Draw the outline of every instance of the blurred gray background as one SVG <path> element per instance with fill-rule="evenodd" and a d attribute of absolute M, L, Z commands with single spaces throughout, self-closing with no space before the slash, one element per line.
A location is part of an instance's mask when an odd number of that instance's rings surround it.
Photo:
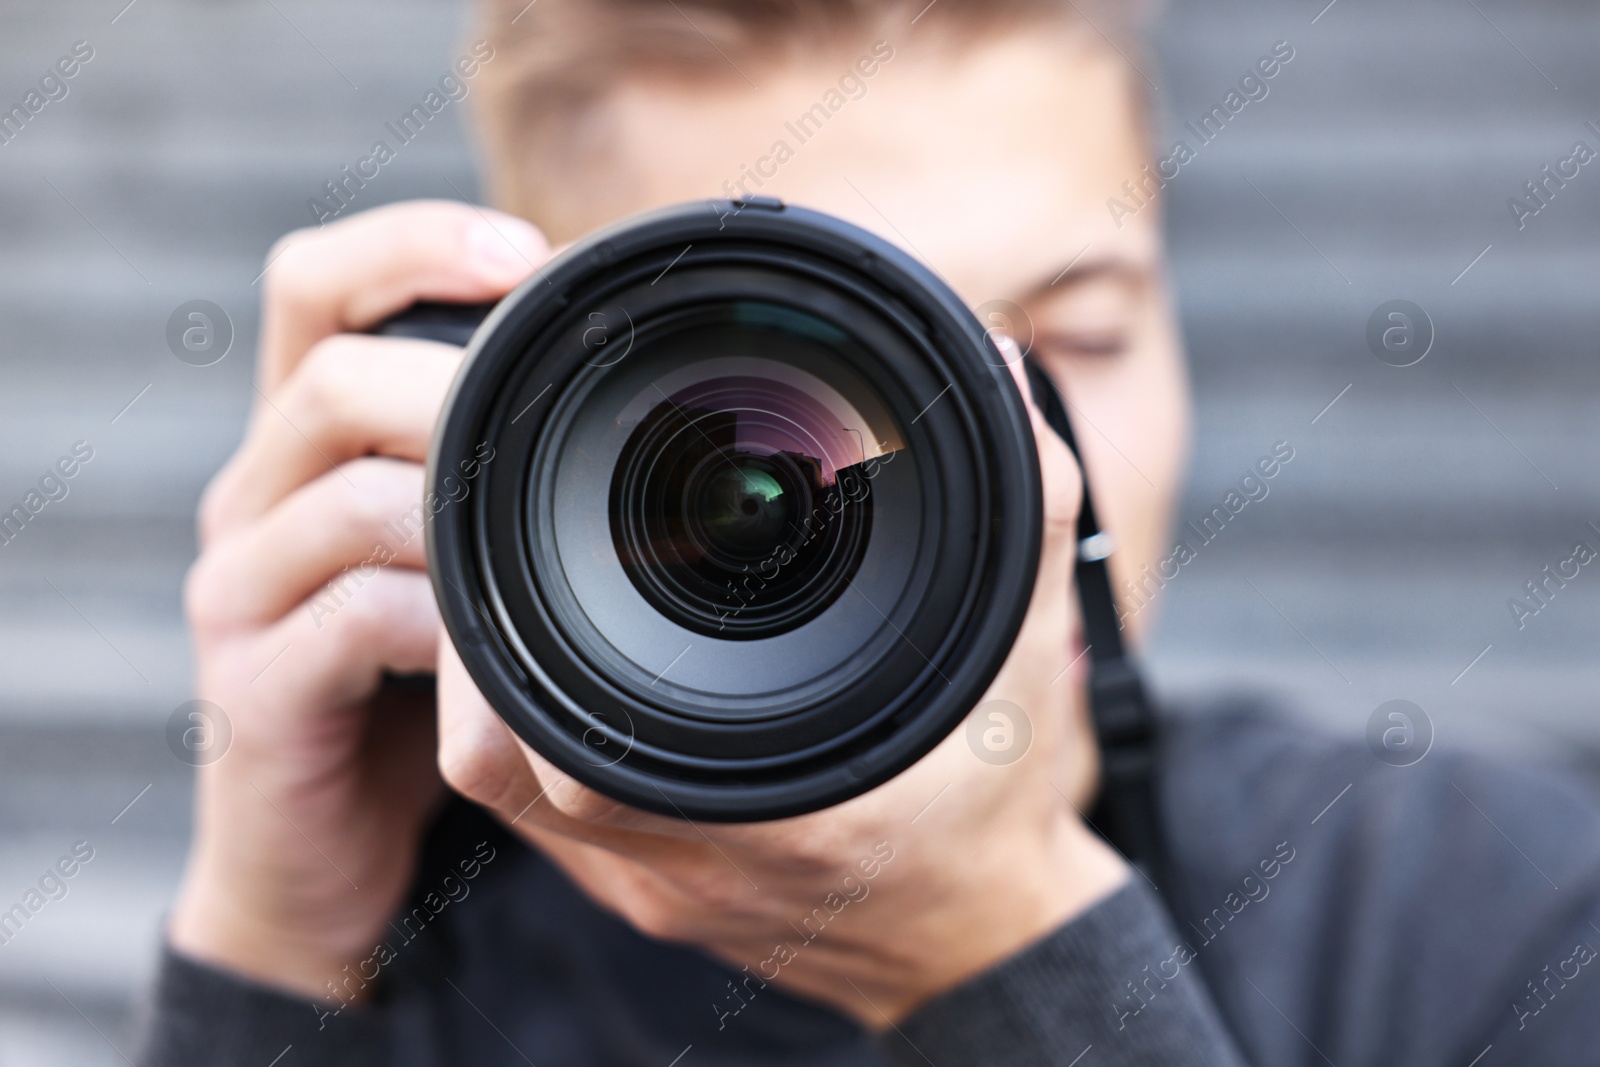
<path fill-rule="evenodd" d="M 1600 392 L 1600 162 L 1587 166 L 1519 233 L 1505 201 L 1582 139 L 1600 150 L 1599 14 L 1592 4 L 1564 0 L 1172 0 L 1151 69 L 1174 129 L 1207 111 L 1276 40 L 1289 40 L 1297 56 L 1169 188 L 1171 248 L 1199 404 L 1194 469 L 1180 519 L 1199 519 L 1275 441 L 1291 442 L 1296 458 L 1159 597 L 1164 622 L 1150 660 L 1164 694 L 1263 686 L 1329 729 L 1359 735 L 1377 704 L 1403 696 L 1427 710 L 1441 740 L 1596 762 L 1600 722 L 1591 712 L 1600 669 L 1600 569 L 1586 568 L 1519 632 L 1506 602 L 1581 539 L 1600 549 L 1600 435 L 1594 415 Z M 166 749 L 164 721 L 190 693 L 178 588 L 195 550 L 191 518 L 201 487 L 238 440 L 247 406 L 260 268 L 273 238 L 310 220 L 305 200 L 443 72 L 466 30 L 454 3 L 278 0 L 62 0 L 7 6 L 0 42 L 0 102 L 13 103 L 77 40 L 91 41 L 96 56 L 0 155 L 0 498 L 7 509 L 78 439 L 96 452 L 70 489 L 0 551 L 0 909 L 10 906 L 78 839 L 91 842 L 96 858 L 0 952 L 0 1065 L 118 1064 L 186 844 L 190 771 Z M 363 205 L 477 189 L 461 109 L 451 108 L 369 186 Z M 201 297 L 224 307 L 238 330 L 233 353 L 211 368 L 188 367 L 166 349 L 164 325 L 177 305 Z M 1364 340 L 1373 309 L 1397 297 L 1423 306 L 1437 330 L 1427 358 L 1403 370 L 1380 363 Z"/>

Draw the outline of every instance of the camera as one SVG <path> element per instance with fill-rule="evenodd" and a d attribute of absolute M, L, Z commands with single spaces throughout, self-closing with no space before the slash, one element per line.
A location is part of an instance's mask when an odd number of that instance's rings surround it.
<path fill-rule="evenodd" d="M 927 267 L 887 242 L 840 219 L 770 199 L 688 203 L 628 219 L 567 248 L 492 309 L 418 305 L 379 332 L 467 343 L 466 357 L 446 403 L 428 461 L 427 559 L 446 628 L 470 675 L 498 714 L 531 747 L 583 784 L 638 808 L 689 819 L 757 822 L 817 810 L 867 791 L 913 764 L 951 732 L 980 700 L 1012 647 L 1033 591 L 1041 538 L 1042 490 L 1030 420 L 999 347 L 955 293 Z"/>

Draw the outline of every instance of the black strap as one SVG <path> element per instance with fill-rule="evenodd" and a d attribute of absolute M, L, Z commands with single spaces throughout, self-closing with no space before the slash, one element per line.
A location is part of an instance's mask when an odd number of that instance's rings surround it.
<path fill-rule="evenodd" d="M 1093 829 L 1161 885 L 1159 816 L 1155 797 L 1153 765 L 1159 725 L 1138 671 L 1123 642 L 1106 560 L 1111 550 L 1109 536 L 1100 529 L 1085 471 L 1078 523 L 1078 546 L 1075 573 L 1087 649 L 1091 664 L 1090 687 L 1091 714 L 1101 754 L 1102 786 L 1096 806 L 1087 817 Z M 1024 363 L 1033 399 L 1048 423 L 1082 465 L 1082 459 L 1061 393 L 1047 373 L 1030 359 Z"/>

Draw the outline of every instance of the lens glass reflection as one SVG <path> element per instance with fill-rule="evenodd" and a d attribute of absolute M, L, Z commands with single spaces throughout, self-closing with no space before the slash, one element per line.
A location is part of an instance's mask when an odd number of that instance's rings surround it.
<path fill-rule="evenodd" d="M 831 604 L 853 576 L 870 534 L 873 504 L 867 472 L 841 452 L 856 443 L 825 407 L 788 382 L 747 374 L 713 377 L 661 397 L 631 435 L 619 461 L 612 494 L 613 535 L 628 576 L 654 606 L 688 627 L 730 638 L 764 636 L 796 627 Z"/>

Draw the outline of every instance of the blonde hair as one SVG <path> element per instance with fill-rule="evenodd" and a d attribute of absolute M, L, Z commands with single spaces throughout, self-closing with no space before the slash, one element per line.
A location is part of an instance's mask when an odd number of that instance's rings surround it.
<path fill-rule="evenodd" d="M 922 35 L 942 34 L 947 44 L 959 45 L 1035 23 L 1055 23 L 1079 29 L 1130 58 L 1130 84 L 1145 107 L 1144 83 L 1131 64 L 1144 65 L 1143 32 L 1157 0 L 859 0 L 533 0 L 481 0 L 478 35 L 494 47 L 494 60 L 484 65 L 474 104 L 486 164 L 489 197 L 498 206 L 543 225 L 563 184 L 605 152 L 605 131 L 596 124 L 598 105 L 621 80 L 667 74 L 681 81 L 735 82 L 762 65 L 832 48 L 854 47 L 896 27 Z"/>

